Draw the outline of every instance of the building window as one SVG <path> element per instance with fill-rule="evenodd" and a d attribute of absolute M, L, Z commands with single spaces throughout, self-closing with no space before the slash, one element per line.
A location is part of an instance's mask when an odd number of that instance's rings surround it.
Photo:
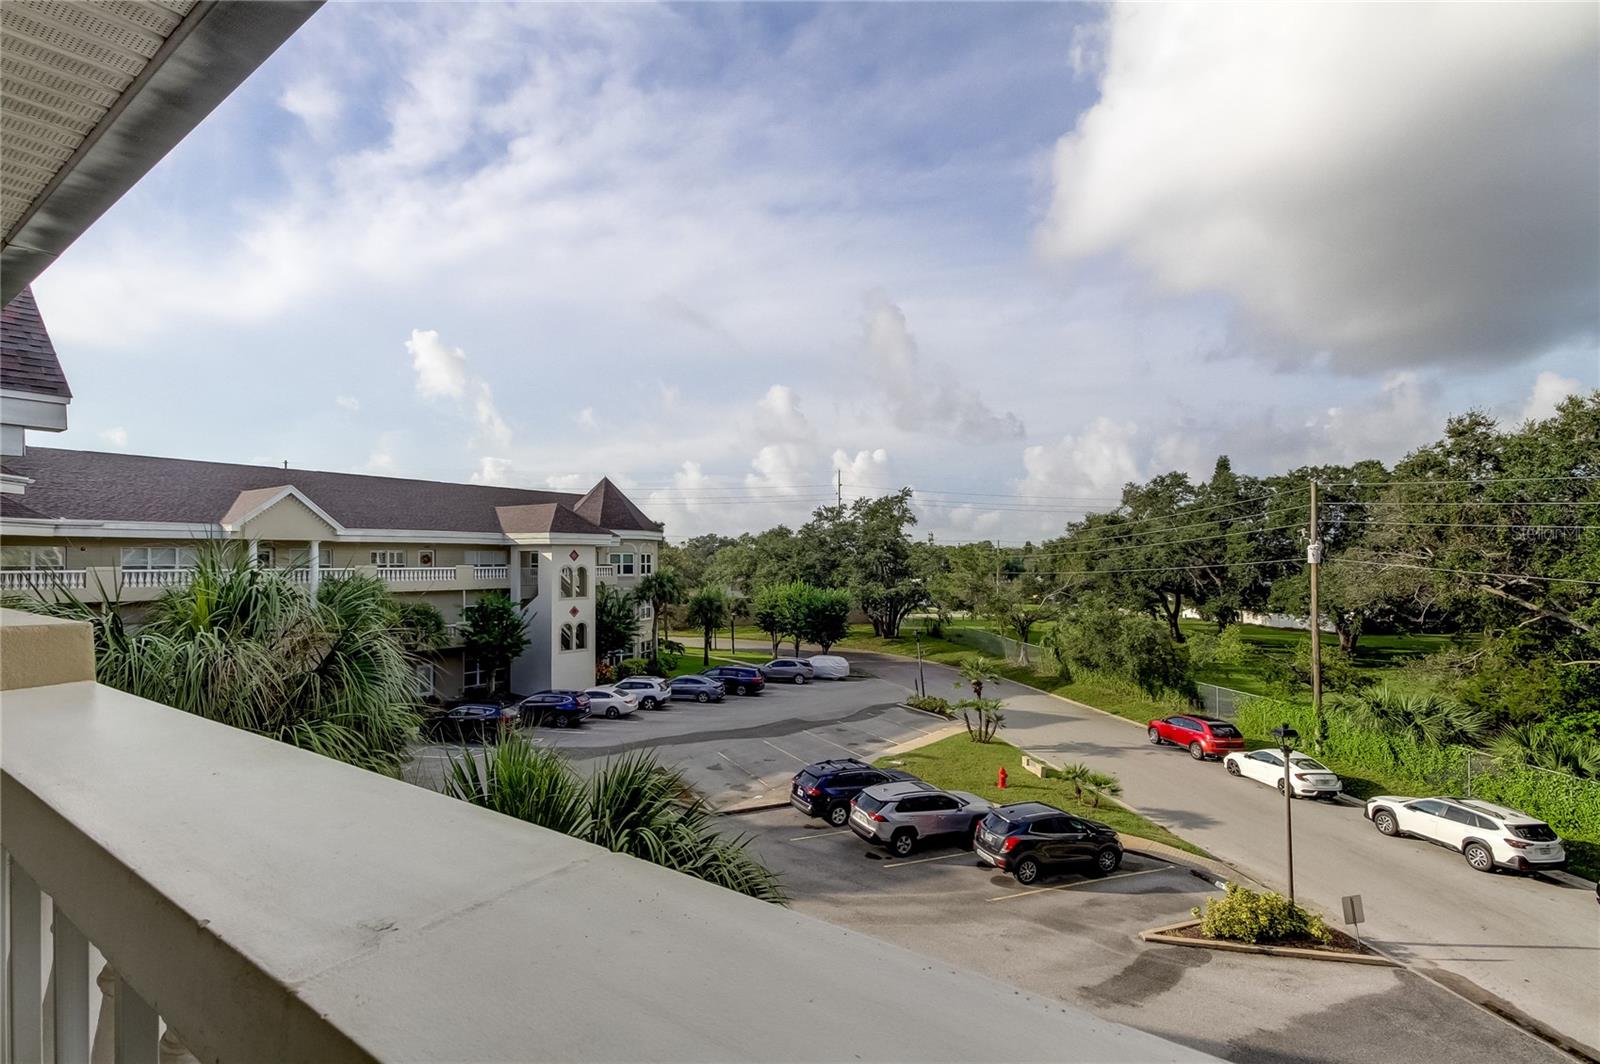
<path fill-rule="evenodd" d="M 258 568 L 273 568 L 275 563 L 275 548 L 269 544 L 258 544 L 256 548 L 255 562 Z"/>
<path fill-rule="evenodd" d="M 435 679 L 434 666 L 430 663 L 418 663 L 415 667 L 415 679 L 414 694 L 421 699 L 434 695 Z"/>
<path fill-rule="evenodd" d="M 640 567 L 639 569 L 640 575 L 651 575 L 653 563 L 652 555 L 648 553 L 642 553 L 640 556 Z"/>
<path fill-rule="evenodd" d="M 567 598 L 573 597 L 574 591 L 574 572 L 572 566 L 565 566 L 561 569 L 560 576 L 560 597 Z"/>
<path fill-rule="evenodd" d="M 405 567 L 406 563 L 405 551 L 400 550 L 375 550 L 370 552 L 370 564 L 379 568 L 400 568 Z"/>
<path fill-rule="evenodd" d="M 589 575 L 586 567 L 580 566 L 577 570 L 576 597 L 587 597 L 589 592 L 588 587 Z"/>
<path fill-rule="evenodd" d="M 419 550 L 418 557 L 418 565 L 422 567 L 433 567 L 436 563 L 436 553 L 434 549 L 430 548 L 424 548 Z"/>
<path fill-rule="evenodd" d="M 630 576 L 635 574 L 635 555 L 631 553 L 611 553 L 609 557 L 610 563 L 615 569 L 616 576 Z"/>
<path fill-rule="evenodd" d="M 43 570 L 63 568 L 63 551 L 61 547 L 47 546 L 45 547 L 8 547 L 0 548 L 0 568 L 7 570 Z"/>
<path fill-rule="evenodd" d="M 463 684 L 466 689 L 481 687 L 484 681 L 482 663 L 474 659 L 469 659 L 465 662 L 463 674 Z"/>
<path fill-rule="evenodd" d="M 563 651 L 570 651 L 573 649 L 574 637 L 574 628 L 572 624 L 568 623 L 562 625 L 560 633 L 560 649 Z"/>
<path fill-rule="evenodd" d="M 468 550 L 466 554 L 466 564 L 476 566 L 503 566 L 508 565 L 508 552 L 493 550 Z M 525 569 L 530 567 L 524 564 Z"/>
<path fill-rule="evenodd" d="M 640 602 L 636 608 L 635 615 L 637 620 L 649 620 L 654 616 L 653 605 L 648 602 Z"/>
<path fill-rule="evenodd" d="M 195 567 L 196 561 L 196 553 L 193 549 L 166 547 L 124 548 L 121 554 L 121 565 L 123 569 L 138 570 L 170 570 Z"/>
<path fill-rule="evenodd" d="M 573 649 L 579 650 L 583 650 L 587 649 L 588 635 L 587 623 L 581 622 L 576 625 L 575 640 Z"/>
<path fill-rule="evenodd" d="M 334 567 L 333 560 L 333 551 L 328 548 L 321 548 L 319 551 L 319 567 L 323 569 L 330 569 Z"/>

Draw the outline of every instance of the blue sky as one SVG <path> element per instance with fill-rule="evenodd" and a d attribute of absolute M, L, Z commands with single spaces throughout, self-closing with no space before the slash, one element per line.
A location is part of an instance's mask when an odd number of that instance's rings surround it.
<path fill-rule="evenodd" d="M 1600 42 L 1583 6 L 1105 7 L 1088 4 L 632 6 L 331 3 L 44 275 L 35 288 L 77 396 L 63 446 L 581 489 L 609 474 L 679 534 L 801 521 L 842 469 L 847 494 L 917 486 L 925 530 L 944 538 L 1036 536 L 1058 527 L 1078 499 L 1114 497 L 1123 481 L 1178 467 L 1203 475 L 1219 452 L 1250 472 L 1375 455 L 1390 460 L 1440 432 L 1445 415 L 1478 405 L 1512 422 L 1600 384 Z"/>

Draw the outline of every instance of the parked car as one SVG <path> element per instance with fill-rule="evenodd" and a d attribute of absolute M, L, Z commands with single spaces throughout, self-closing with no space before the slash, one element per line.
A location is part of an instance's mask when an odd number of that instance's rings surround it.
<path fill-rule="evenodd" d="M 1294 750 L 1290 755 L 1291 766 L 1289 774 L 1294 796 L 1306 798 L 1335 798 L 1342 790 L 1342 782 L 1337 775 L 1309 755 Z M 1231 775 L 1250 779 L 1277 788 L 1280 794 L 1285 790 L 1284 760 L 1280 751 L 1272 749 L 1262 749 L 1253 751 L 1228 753 L 1224 758 L 1224 765 Z"/>
<path fill-rule="evenodd" d="M 808 816 L 824 818 L 835 827 L 844 827 L 849 821 L 851 800 L 868 787 L 891 782 L 915 780 L 916 776 L 897 770 L 876 768 L 855 758 L 826 760 L 808 765 L 792 777 L 790 803 Z"/>
<path fill-rule="evenodd" d="M 1188 715 L 1175 715 L 1149 721 L 1147 733 L 1151 744 L 1170 743 L 1187 748 L 1192 758 L 1199 760 L 1222 757 L 1229 752 L 1244 749 L 1245 745 L 1242 733 L 1228 722 L 1211 718 Z"/>
<path fill-rule="evenodd" d="M 724 699 L 726 692 L 722 681 L 705 676 L 692 674 L 673 678 L 668 682 L 671 698 L 675 700 L 691 700 L 703 703 L 711 701 L 719 702 Z"/>
<path fill-rule="evenodd" d="M 978 827 L 973 848 L 980 859 L 998 869 L 1010 872 L 1020 884 L 1032 884 L 1048 869 L 1069 864 L 1087 863 L 1094 874 L 1104 875 L 1116 870 L 1121 865 L 1123 850 L 1116 832 L 1105 824 L 1071 815 L 1043 803 L 1028 802 L 993 808 Z"/>
<path fill-rule="evenodd" d="M 769 681 L 787 681 L 798 685 L 806 683 L 814 678 L 814 668 L 808 660 L 792 658 L 776 658 L 758 667 L 761 673 Z"/>
<path fill-rule="evenodd" d="M 519 706 L 522 718 L 533 726 L 550 723 L 559 728 L 579 726 L 590 714 L 590 699 L 584 692 L 575 690 L 548 690 L 526 697 Z"/>
<path fill-rule="evenodd" d="M 1460 852 L 1472 869 L 1490 873 L 1497 867 L 1523 872 L 1563 869 L 1568 861 L 1562 840 L 1549 825 L 1511 808 L 1473 799 L 1449 798 L 1415 798 L 1385 795 L 1368 800 L 1364 812 L 1380 833 L 1389 836 L 1411 835 Z"/>
<path fill-rule="evenodd" d="M 804 660 L 812 666 L 814 679 L 844 679 L 850 675 L 850 669 L 848 661 L 842 657 L 831 655 L 816 655 Z"/>
<path fill-rule="evenodd" d="M 639 706 L 638 700 L 629 692 L 617 690 L 610 686 L 602 686 L 589 689 L 583 693 L 589 697 L 591 713 L 602 714 L 609 719 L 616 719 L 624 715 L 632 714 Z"/>
<path fill-rule="evenodd" d="M 886 846 L 897 856 L 907 856 L 926 840 L 936 838 L 952 839 L 970 845 L 979 824 L 993 807 L 992 802 L 967 792 L 942 790 L 920 780 L 906 780 L 872 786 L 861 791 L 852 802 L 848 823 L 854 834 L 871 843 Z"/>
<path fill-rule="evenodd" d="M 520 714 L 517 706 L 480 703 L 469 703 L 456 706 L 446 711 L 430 717 L 425 722 L 425 729 L 429 738 L 466 740 L 472 738 L 487 741 L 498 736 L 502 729 L 517 726 Z"/>
<path fill-rule="evenodd" d="M 640 709 L 648 710 L 666 708 L 672 696 L 671 689 L 666 680 L 657 677 L 633 676 L 620 680 L 612 686 L 617 690 L 632 696 L 637 700 Z"/>
<path fill-rule="evenodd" d="M 766 680 L 760 669 L 753 666 L 733 665 L 729 666 L 717 666 L 704 670 L 702 675 L 720 681 L 728 693 L 740 695 L 755 695 L 763 692 Z"/>

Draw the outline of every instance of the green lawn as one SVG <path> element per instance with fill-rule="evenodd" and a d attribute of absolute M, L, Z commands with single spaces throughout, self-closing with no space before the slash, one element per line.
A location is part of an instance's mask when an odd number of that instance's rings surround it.
<path fill-rule="evenodd" d="M 1057 779 L 1040 779 L 1022 768 L 1020 750 L 999 740 L 986 744 L 973 743 L 965 734 L 952 736 L 916 750 L 879 760 L 878 765 L 902 768 L 939 787 L 967 791 L 999 803 L 1039 801 L 1081 816 L 1104 822 L 1122 834 L 1159 842 L 1204 856 L 1204 851 L 1126 807 L 1106 799 L 1097 807 L 1078 799 L 1071 785 Z M 997 770 L 1003 765 L 1008 773 L 1008 787 L 1002 791 L 996 785 Z"/>
<path fill-rule="evenodd" d="M 710 655 L 710 667 L 704 663 L 700 647 L 686 647 L 686 651 L 679 661 L 676 667 L 668 672 L 667 678 L 688 674 L 699 673 L 712 666 L 737 662 L 754 665 L 765 664 L 770 658 L 768 654 L 743 651 L 732 653 L 726 650 L 713 650 Z"/>

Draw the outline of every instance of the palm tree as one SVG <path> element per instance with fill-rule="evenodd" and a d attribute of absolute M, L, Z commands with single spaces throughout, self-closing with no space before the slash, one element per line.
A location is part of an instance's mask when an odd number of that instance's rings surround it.
<path fill-rule="evenodd" d="M 670 567 L 663 567 L 650 574 L 642 577 L 635 589 L 635 594 L 652 605 L 651 635 L 655 654 L 659 654 L 658 626 L 663 622 L 665 606 L 679 601 L 682 594 L 682 584 L 677 572 Z"/>
<path fill-rule="evenodd" d="M 1405 737 L 1431 745 L 1474 744 L 1486 737 L 1490 720 L 1484 712 L 1432 692 L 1404 694 L 1387 687 L 1382 687 L 1363 694 L 1346 704 L 1357 722 L 1384 734 Z"/>
<path fill-rule="evenodd" d="M 737 651 L 736 629 L 739 621 L 748 617 L 750 606 L 749 598 L 736 590 L 725 593 L 727 605 L 727 622 L 729 626 L 729 651 Z"/>
<path fill-rule="evenodd" d="M 1490 744 L 1490 750 L 1498 759 L 1512 764 L 1529 765 L 1550 771 L 1565 773 L 1587 779 L 1600 779 L 1600 743 L 1582 736 L 1558 733 L 1545 725 L 1510 725 L 1499 733 Z"/>
<path fill-rule="evenodd" d="M 314 600 L 278 570 L 255 567 L 236 544 L 203 549 L 189 585 L 168 588 L 151 605 L 137 630 L 126 626 L 113 603 L 95 609 L 76 599 L 8 603 L 27 609 L 91 621 L 94 629 L 97 679 L 108 686 L 385 774 L 396 775 L 407 759 L 407 743 L 417 729 L 414 659 L 393 598 L 380 579 L 360 577 L 323 582 Z"/>
<path fill-rule="evenodd" d="M 996 662 L 988 657 L 977 655 L 963 661 L 960 667 L 961 676 L 971 685 L 975 699 L 982 699 L 985 685 L 999 682 L 1001 678 Z"/>
<path fill-rule="evenodd" d="M 1055 777 L 1073 785 L 1076 799 L 1081 802 L 1087 793 L 1091 806 L 1097 808 L 1102 797 L 1120 795 L 1122 791 L 1120 782 L 1115 776 L 1094 770 L 1084 763 L 1073 763 L 1054 773 Z"/>
<path fill-rule="evenodd" d="M 713 633 L 726 619 L 728 612 L 727 603 L 721 591 L 714 588 L 706 588 L 696 592 L 688 601 L 686 616 L 688 623 L 699 626 L 703 634 L 703 664 L 709 665 L 709 654 Z"/>
<path fill-rule="evenodd" d="M 652 752 L 636 751 L 600 765 L 585 781 L 558 750 L 535 746 L 521 735 L 511 735 L 481 758 L 471 753 L 453 760 L 445 781 L 445 791 L 452 796 L 585 841 L 666 867 L 762 900 L 778 903 L 785 901 L 777 876 L 747 849 L 747 836 L 725 837 L 715 830 L 709 809 L 692 792 L 680 774 L 661 765 Z"/>

